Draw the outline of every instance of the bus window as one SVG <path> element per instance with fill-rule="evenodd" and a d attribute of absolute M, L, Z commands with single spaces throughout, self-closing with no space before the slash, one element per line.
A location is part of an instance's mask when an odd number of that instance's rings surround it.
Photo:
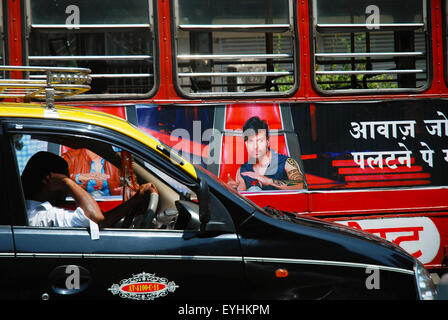
<path fill-rule="evenodd" d="M 343 0 L 313 0 L 314 62 L 314 79 L 318 89 L 327 92 L 347 93 L 364 91 L 369 92 L 422 90 L 428 85 L 429 77 L 428 40 L 425 34 L 428 28 L 426 4 L 426 0 L 404 0 L 400 1 L 378 0 L 374 2 L 366 0 L 347 1 Z"/>
<path fill-rule="evenodd" d="M 295 64 L 294 25 L 292 15 L 294 6 L 291 0 L 230 0 L 226 1 L 216 0 L 205 1 L 199 0 L 176 0 L 174 9 L 176 62 L 176 77 L 178 89 L 186 96 L 230 96 L 239 95 L 250 96 L 291 94 L 296 86 L 296 68 Z"/>
<path fill-rule="evenodd" d="M 28 63 L 34 66 L 83 67 L 92 69 L 92 88 L 86 95 L 89 99 L 94 96 L 101 97 L 105 93 L 110 97 L 118 97 L 125 93 L 125 97 L 147 95 L 154 86 L 154 63 L 152 9 L 150 0 L 108 1 L 68 0 L 28 0 L 26 11 L 27 15 Z"/>

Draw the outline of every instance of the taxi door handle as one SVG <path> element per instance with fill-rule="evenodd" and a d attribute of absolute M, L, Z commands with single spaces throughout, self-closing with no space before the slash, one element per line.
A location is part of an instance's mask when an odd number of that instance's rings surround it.
<path fill-rule="evenodd" d="M 91 279 L 90 272 L 82 266 L 74 265 L 63 265 L 59 266 L 52 270 L 49 277 L 51 282 L 51 287 L 54 292 L 58 294 L 65 295 L 69 295 L 81 292 L 85 290 L 89 286 Z M 42 299 L 44 299 L 44 295 L 47 293 L 43 293 Z"/>

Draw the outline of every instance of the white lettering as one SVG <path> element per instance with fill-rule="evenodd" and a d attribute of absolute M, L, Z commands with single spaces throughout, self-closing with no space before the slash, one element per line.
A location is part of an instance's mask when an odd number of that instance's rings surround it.
<path fill-rule="evenodd" d="M 66 278 L 65 284 L 67 289 L 80 289 L 80 271 L 78 266 L 74 265 L 68 265 L 65 270 L 65 273 L 70 275 Z"/>
<path fill-rule="evenodd" d="M 410 157 L 412 153 L 413 152 L 409 151 L 403 143 L 398 143 L 400 147 L 401 147 L 407 150 L 406 151 L 396 152 L 396 154 L 404 154 L 404 156 L 399 157 L 398 160 L 400 164 L 404 165 L 405 162 L 406 164 L 406 166 L 410 168 L 411 166 L 411 157 Z"/>
<path fill-rule="evenodd" d="M 173 130 L 170 136 L 170 140 L 171 142 L 178 141 L 172 148 L 173 150 L 177 150 L 179 151 L 181 156 L 185 158 L 188 158 L 190 154 L 190 135 L 188 131 L 184 129 L 180 128 Z"/>
<path fill-rule="evenodd" d="M 183 306 L 179 307 L 178 312 L 179 315 L 205 315 L 205 316 L 207 319 L 210 315 L 213 309 L 213 307 L 209 307 L 191 306 L 185 303 L 185 306 Z"/>
<path fill-rule="evenodd" d="M 65 22 L 67 29 L 79 29 L 80 19 L 80 10 L 78 6 L 74 5 L 70 5 L 66 7 L 65 14 L 71 14 L 67 17 Z"/>
<path fill-rule="evenodd" d="M 445 154 L 444 159 L 447 163 L 448 161 L 448 149 L 444 149 L 441 151 Z"/>
<path fill-rule="evenodd" d="M 371 268 L 370 267 L 366 269 L 366 274 L 370 274 L 367 278 L 365 282 L 366 287 L 368 290 L 375 289 L 380 289 L 380 279 L 379 270 L 377 267 Z"/>
<path fill-rule="evenodd" d="M 269 305 L 264 305 L 266 306 L 260 305 L 223 305 L 222 308 L 222 314 L 225 315 L 231 314 L 232 315 L 245 315 L 264 314 L 269 314 L 270 312 Z"/>
<path fill-rule="evenodd" d="M 399 129 L 403 136 L 402 138 L 403 140 L 407 138 L 405 137 L 409 135 L 412 137 L 415 137 L 415 127 L 416 121 L 398 121 L 399 126 L 400 125 L 404 125 L 404 128 L 400 127 Z"/>
<path fill-rule="evenodd" d="M 350 153 L 352 154 L 354 159 L 353 159 L 356 164 L 362 169 L 366 168 L 365 167 L 365 163 L 364 158 L 365 153 L 361 152 L 354 152 Z"/>
<path fill-rule="evenodd" d="M 435 152 L 435 151 L 430 149 L 428 145 L 424 142 L 420 142 L 422 146 L 426 148 L 426 150 L 420 150 L 420 152 L 422 155 L 422 159 L 431 167 L 433 167 L 433 155 Z"/>
<path fill-rule="evenodd" d="M 202 150 L 200 140 L 201 142 L 201 121 L 196 121 L 193 121 L 193 154 L 197 155 L 201 155 Z"/>
<path fill-rule="evenodd" d="M 380 10 L 378 6 L 374 5 L 370 5 L 366 7 L 366 11 L 365 12 L 366 14 L 370 14 L 366 19 L 366 25 L 367 29 L 371 30 L 374 29 L 379 29 L 380 27 Z"/>
<path fill-rule="evenodd" d="M 444 135 L 448 137 L 448 120 L 445 115 L 441 112 L 437 110 L 437 114 L 442 117 L 443 117 L 443 119 L 433 120 L 424 120 L 424 123 L 427 124 L 426 128 L 429 134 L 432 135 L 436 135 L 440 137 L 442 136 L 442 128 L 444 125 Z"/>
<path fill-rule="evenodd" d="M 202 136 L 202 141 L 208 142 L 208 148 L 203 148 L 201 155 L 204 163 L 208 165 L 213 164 L 220 164 L 220 153 L 219 151 L 221 146 L 221 142 L 219 138 L 220 134 L 219 130 L 213 128 L 211 129 L 206 129 Z"/>
<path fill-rule="evenodd" d="M 352 130 L 350 130 L 350 134 L 356 139 L 362 138 L 367 140 L 368 138 L 375 139 L 376 137 L 376 132 L 389 140 L 391 134 L 393 138 L 397 138 L 398 131 L 403 135 L 402 139 L 405 140 L 407 136 L 415 137 L 415 127 L 416 121 L 412 120 L 410 121 L 389 121 L 367 122 L 351 122 Z"/>
<path fill-rule="evenodd" d="M 354 138 L 359 139 L 361 136 L 362 134 L 362 138 L 367 139 L 367 127 L 370 126 L 370 136 L 374 138 L 374 127 L 372 126 L 372 122 L 362 122 L 358 123 L 356 122 L 352 122 L 351 124 L 353 128 L 354 132 L 350 131 L 350 133 Z"/>
<path fill-rule="evenodd" d="M 398 162 L 403 165 L 406 163 L 407 167 L 411 167 L 411 157 L 412 152 L 407 149 L 403 143 L 398 143 L 400 147 L 404 148 L 407 151 L 390 151 L 368 152 L 352 152 L 353 159 L 356 164 L 360 166 L 361 169 L 364 169 L 366 162 L 370 168 L 375 169 L 375 165 L 382 169 L 385 163 L 389 168 L 393 169 L 397 168 L 396 164 L 392 163 L 398 155 Z M 382 160 L 384 156 L 385 160 Z"/>

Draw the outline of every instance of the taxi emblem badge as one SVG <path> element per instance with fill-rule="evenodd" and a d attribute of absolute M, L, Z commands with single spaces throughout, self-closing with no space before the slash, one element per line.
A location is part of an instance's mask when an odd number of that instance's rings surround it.
<path fill-rule="evenodd" d="M 122 298 L 137 300 L 153 300 L 165 296 L 170 292 L 174 292 L 179 286 L 172 281 L 169 281 L 165 278 L 159 277 L 149 273 L 144 272 L 134 275 L 130 278 L 121 280 L 118 284 L 113 284 L 108 290 L 114 295 L 118 295 Z"/>

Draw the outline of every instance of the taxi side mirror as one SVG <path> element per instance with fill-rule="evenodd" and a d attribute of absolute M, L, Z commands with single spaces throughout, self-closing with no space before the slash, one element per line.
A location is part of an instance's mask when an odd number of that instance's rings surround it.
<path fill-rule="evenodd" d="M 205 227 L 206 225 L 210 220 L 210 201 L 209 188 L 207 183 L 205 179 L 200 180 L 198 196 L 199 206 L 199 217 L 201 225 L 200 226 L 201 231 L 205 231 Z"/>
<path fill-rule="evenodd" d="M 211 193 L 207 182 L 203 177 L 199 184 L 198 196 L 199 206 L 199 210 L 200 232 L 207 232 L 230 233 L 236 232 L 234 226 L 230 216 L 227 210 L 223 204 L 218 200 L 216 196 Z M 211 208 L 213 208 L 213 218 L 211 212 Z"/>

